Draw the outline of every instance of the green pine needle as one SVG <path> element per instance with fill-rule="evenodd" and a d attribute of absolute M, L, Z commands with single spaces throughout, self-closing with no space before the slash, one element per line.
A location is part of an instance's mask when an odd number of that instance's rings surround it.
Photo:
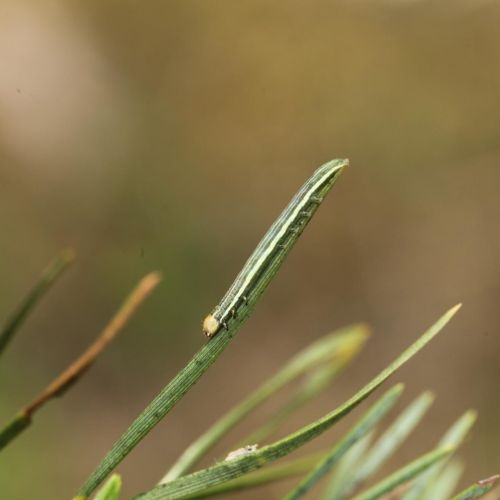
<path fill-rule="evenodd" d="M 74 253 L 72 249 L 65 249 L 48 265 L 42 273 L 38 281 L 7 321 L 5 325 L 0 332 L 0 355 L 1 355 L 29 314 L 38 302 L 63 273 L 66 268 L 71 264 L 74 259 Z"/>
<path fill-rule="evenodd" d="M 225 461 L 207 469 L 179 478 L 166 484 L 160 485 L 148 492 L 137 497 L 143 500 L 153 500 L 183 498 L 195 495 L 207 488 L 236 478 L 287 455 L 327 430 L 356 407 L 374 391 L 398 369 L 411 358 L 436 336 L 458 311 L 461 305 L 457 305 L 448 311 L 417 340 L 381 372 L 357 393 L 342 405 L 317 421 L 282 439 L 272 444 L 243 457 L 229 461 Z"/>
<path fill-rule="evenodd" d="M 460 417 L 450 428 L 441 439 L 438 444 L 438 448 L 447 447 L 451 447 L 457 449 L 461 444 L 475 422 L 477 415 L 474 410 L 469 410 Z M 434 481 L 438 476 L 446 463 L 440 463 L 428 470 L 418 478 L 403 497 L 403 500 L 420 500 L 428 495 L 432 498 L 432 491 L 429 491 Z"/>
<path fill-rule="evenodd" d="M 464 466 L 462 462 L 456 459 L 452 459 L 446 466 L 441 474 L 439 474 L 432 484 L 431 493 L 425 496 L 425 500 L 450 500 L 464 470 Z"/>
<path fill-rule="evenodd" d="M 399 398 L 403 390 L 403 384 L 398 384 L 383 395 L 363 416 L 358 422 L 335 446 L 332 450 L 296 488 L 284 498 L 288 500 L 296 500 L 302 497 L 310 491 L 332 468 L 349 450 L 358 441 L 374 428 L 393 406 Z"/>
<path fill-rule="evenodd" d="M 334 472 L 326 487 L 322 496 L 323 500 L 338 499 L 344 498 L 347 485 L 351 483 L 351 478 L 355 475 L 363 456 L 365 455 L 372 442 L 377 429 L 375 428 L 355 444 L 342 459 L 336 467 Z"/>
<path fill-rule="evenodd" d="M 317 453 L 281 464 L 282 463 L 275 464 L 240 477 L 236 479 L 228 481 L 214 487 L 208 488 L 195 496 L 198 498 L 211 497 L 217 495 L 244 490 L 260 486 L 281 480 L 286 479 L 307 473 L 325 456 L 325 452 Z"/>
<path fill-rule="evenodd" d="M 433 401 L 433 395 L 429 392 L 425 392 L 410 404 L 388 428 L 362 460 L 352 470 L 341 490 L 332 490 L 332 494 L 325 497 L 333 500 L 346 497 L 377 472 L 383 465 L 394 453 L 414 429 L 423 417 Z"/>
<path fill-rule="evenodd" d="M 407 482 L 413 479 L 433 465 L 441 461 L 452 453 L 455 449 L 448 447 L 444 447 L 433 451 L 419 458 L 395 472 L 368 490 L 355 497 L 354 500 L 375 500 L 392 491 L 398 486 Z"/>
<path fill-rule="evenodd" d="M 352 342 L 352 347 L 347 346 L 345 353 L 340 353 L 339 357 L 314 369 L 307 373 L 301 383 L 292 396 L 281 408 L 268 418 L 264 424 L 249 435 L 239 441 L 239 446 L 243 446 L 247 443 L 262 443 L 279 428 L 282 424 L 288 420 L 291 415 L 328 388 L 342 371 L 350 362 L 355 354 L 362 348 L 367 337 L 367 335 L 360 336 L 358 342 Z"/>
<path fill-rule="evenodd" d="M 315 369 L 319 365 L 337 373 L 343 368 L 362 347 L 368 336 L 368 329 L 363 325 L 354 325 L 336 332 L 329 334 L 315 342 L 296 355 L 281 369 L 242 402 L 230 410 L 187 448 L 159 483 L 165 483 L 173 480 L 183 475 L 197 463 L 218 442 L 239 422 L 252 411 L 267 400 L 279 390 L 303 374 Z M 263 441 L 250 439 L 243 444 Z"/>
<path fill-rule="evenodd" d="M 464 490 L 455 496 L 454 496 L 452 500 L 468 500 L 480 498 L 489 492 L 493 489 L 500 478 L 500 475 L 496 475 L 487 479 L 479 481 L 473 485 Z"/>
<path fill-rule="evenodd" d="M 118 500 L 121 491 L 122 483 L 121 476 L 117 474 L 113 474 L 109 478 L 95 495 L 94 500 Z"/>

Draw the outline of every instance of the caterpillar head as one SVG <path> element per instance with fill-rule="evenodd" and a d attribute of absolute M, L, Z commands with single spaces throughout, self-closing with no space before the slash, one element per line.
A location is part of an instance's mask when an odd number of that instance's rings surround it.
<path fill-rule="evenodd" d="M 220 325 L 219 321 L 211 314 L 210 314 L 204 319 L 203 324 L 203 333 L 209 338 L 210 338 L 215 335 L 219 329 Z"/>

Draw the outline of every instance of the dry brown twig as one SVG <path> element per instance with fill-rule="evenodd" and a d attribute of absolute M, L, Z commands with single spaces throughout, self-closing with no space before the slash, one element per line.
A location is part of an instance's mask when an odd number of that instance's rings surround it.
<path fill-rule="evenodd" d="M 0 433 L 0 450 L 30 424 L 33 414 L 51 399 L 61 395 L 83 375 L 96 359 L 119 333 L 144 301 L 151 293 L 161 280 L 161 275 L 157 272 L 152 272 L 142 278 L 104 329 L 94 342 L 51 383 L 29 404 L 18 413 L 15 417 Z"/>

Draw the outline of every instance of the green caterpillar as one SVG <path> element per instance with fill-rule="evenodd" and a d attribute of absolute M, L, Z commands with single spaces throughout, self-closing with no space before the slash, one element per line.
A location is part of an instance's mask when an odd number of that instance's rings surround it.
<path fill-rule="evenodd" d="M 239 308 L 248 302 L 249 298 L 265 272 L 271 270 L 275 273 L 285 258 L 287 254 L 335 182 L 341 172 L 348 164 L 348 159 L 330 161 L 318 168 L 297 193 L 260 242 L 231 286 L 220 302 L 203 321 L 203 332 L 209 338 L 213 337 L 222 327 L 227 329 L 229 321 L 237 316 Z"/>

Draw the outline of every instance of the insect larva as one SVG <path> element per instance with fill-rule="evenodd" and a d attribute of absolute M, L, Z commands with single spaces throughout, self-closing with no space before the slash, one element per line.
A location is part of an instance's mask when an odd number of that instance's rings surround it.
<path fill-rule="evenodd" d="M 254 291 L 262 284 L 261 280 L 268 278 L 276 272 L 297 239 L 333 185 L 339 174 L 348 164 L 348 160 L 333 160 L 319 167 L 297 193 L 285 209 L 273 224 L 250 257 L 221 301 L 203 321 L 203 332 L 209 338 L 214 336 L 222 327 L 227 329 L 230 322 L 238 316 L 238 311 L 242 305 L 251 304 Z"/>
<path fill-rule="evenodd" d="M 254 444 L 252 445 L 247 445 L 243 447 L 236 450 L 230 452 L 225 459 L 225 461 L 229 461 L 237 459 L 242 457 L 247 456 L 256 451 L 257 451 L 259 445 L 258 444 Z"/>

